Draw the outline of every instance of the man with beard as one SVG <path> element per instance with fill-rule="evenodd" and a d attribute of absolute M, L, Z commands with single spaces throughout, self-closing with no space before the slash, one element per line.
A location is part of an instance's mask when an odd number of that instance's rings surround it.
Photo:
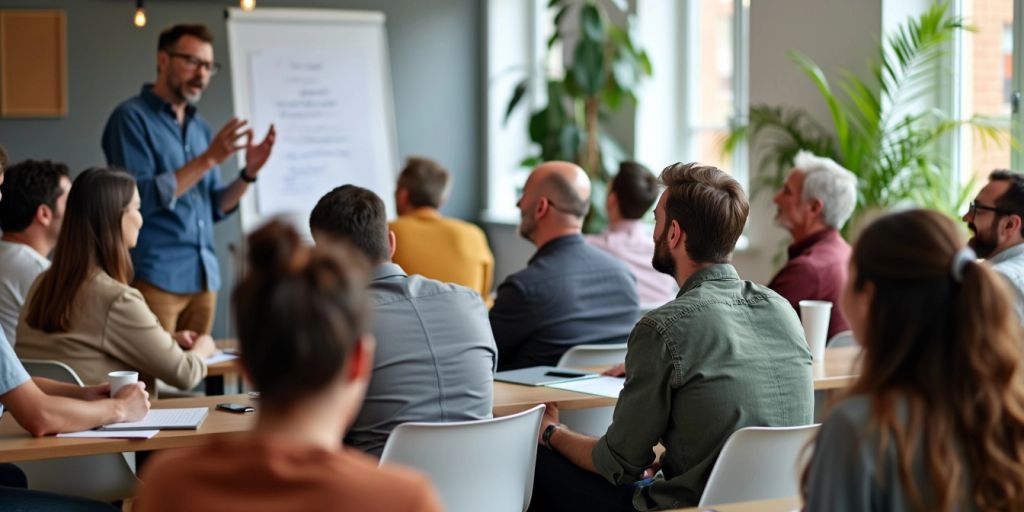
<path fill-rule="evenodd" d="M 574 345 L 624 343 L 640 313 L 635 279 L 625 265 L 612 256 L 587 244 L 581 235 L 583 220 L 589 208 L 591 184 L 584 170 L 571 162 L 552 161 L 541 164 L 531 172 L 517 205 L 521 212 L 519 233 L 538 248 L 526 268 L 507 277 L 497 290 L 497 295 L 489 316 L 499 354 L 499 370 L 556 364 L 562 354 Z"/>
<path fill-rule="evenodd" d="M 270 156 L 275 137 L 273 125 L 260 144 L 254 144 L 252 129 L 246 129 L 247 121 L 233 117 L 215 135 L 194 107 L 220 66 L 213 60 L 212 35 L 203 25 L 177 25 L 162 31 L 158 42 L 156 82 L 142 86 L 140 94 L 120 104 L 110 116 L 101 140 L 108 165 L 125 169 L 136 178 L 142 203 L 144 222 L 136 248 L 131 251 L 136 280 L 131 284 L 140 291 L 164 328 L 170 332 L 185 331 L 209 333 L 214 317 L 216 291 L 221 283 L 213 242 L 213 224 L 233 212 L 242 196 Z M 244 149 L 246 166 L 232 182 L 225 186 L 221 184 L 219 165 L 237 151 Z"/>
<path fill-rule="evenodd" d="M 838 232 L 850 216 L 856 203 L 857 191 L 857 177 L 831 159 L 816 156 L 807 151 L 799 151 L 794 159 L 794 167 L 788 175 L 782 188 L 773 198 L 777 208 L 776 223 L 788 231 L 794 240 L 788 249 L 788 260 L 767 286 L 788 300 L 799 315 L 799 302 L 803 300 L 821 300 L 833 303 L 827 335 L 830 338 L 837 333 L 848 330 L 849 326 L 838 305 L 839 298 L 847 279 L 847 270 L 851 248 Z"/>
<path fill-rule="evenodd" d="M 1024 217 L 1024 175 L 1006 170 L 996 170 L 990 174 L 988 184 L 981 189 L 963 218 L 972 234 L 968 244 L 975 252 L 979 258 L 987 259 L 996 271 L 1005 276 L 1015 295 L 1015 306 L 1019 318 L 1024 322 L 1024 226 L 1021 221 Z"/>
<path fill-rule="evenodd" d="M 542 421 L 540 443 L 548 449 L 539 450 L 531 510 L 571 510 L 624 511 L 687 507 L 697 503 L 724 442 L 736 430 L 750 426 L 784 427 L 811 423 L 813 409 L 811 358 L 798 317 L 785 299 L 764 286 L 741 280 L 728 260 L 748 218 L 749 206 L 739 183 L 718 168 L 678 163 L 662 171 L 663 192 L 656 207 L 654 268 L 675 278 L 681 289 L 676 299 L 644 315 L 630 334 L 625 364 L 626 380 L 615 407 L 614 420 L 603 437 L 595 438 L 576 433 L 559 424 L 558 406 L 549 403 Z M 658 462 L 654 449 L 660 442 L 666 448 Z"/>

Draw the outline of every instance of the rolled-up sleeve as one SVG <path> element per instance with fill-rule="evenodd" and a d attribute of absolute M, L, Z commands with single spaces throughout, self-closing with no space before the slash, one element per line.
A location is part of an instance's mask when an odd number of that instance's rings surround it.
<path fill-rule="evenodd" d="M 146 216 L 160 209 L 173 209 L 176 201 L 177 182 L 175 172 L 156 173 L 157 163 L 153 149 L 146 139 L 145 123 L 140 113 L 124 108 L 118 108 L 111 116 L 105 128 L 102 140 L 102 146 L 109 166 L 123 168 L 135 177 L 139 191 L 142 205 L 142 214 Z"/>
<path fill-rule="evenodd" d="M 221 209 L 221 202 L 224 195 L 230 185 L 223 185 L 220 176 L 220 167 L 214 167 L 210 172 L 211 185 L 209 188 L 209 192 L 212 215 L 214 222 L 218 222 L 229 216 L 240 207 L 241 200 L 232 208 L 226 211 Z"/>
<path fill-rule="evenodd" d="M 141 373 L 158 378 L 179 389 L 190 389 L 195 386 L 206 376 L 207 368 L 205 362 L 199 355 L 182 350 L 169 333 L 164 330 L 137 290 L 131 289 L 123 294 L 112 304 L 107 317 L 103 343 L 104 349 L 114 357 L 137 369 Z"/>
<path fill-rule="evenodd" d="M 626 371 L 626 380 L 613 414 L 613 422 L 604 436 L 599 439 L 592 451 L 593 462 L 599 474 L 615 485 L 623 485 L 632 483 L 639 479 L 643 470 L 655 460 L 654 447 L 666 430 L 672 408 L 673 360 L 655 327 L 641 319 L 630 335 L 625 363 Z"/>

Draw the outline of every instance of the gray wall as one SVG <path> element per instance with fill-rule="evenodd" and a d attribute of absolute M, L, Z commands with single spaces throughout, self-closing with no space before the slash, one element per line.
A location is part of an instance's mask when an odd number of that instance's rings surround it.
<path fill-rule="evenodd" d="M 215 55 L 225 68 L 213 80 L 199 107 L 215 130 L 232 116 L 231 83 L 223 8 L 238 5 L 236 1 L 178 0 L 150 0 L 147 4 L 148 25 L 140 30 L 131 24 L 134 3 L 126 0 L 0 0 L 0 8 L 58 8 L 67 12 L 69 113 L 60 119 L 0 119 L 0 144 L 6 147 L 14 161 L 29 158 L 49 158 L 66 162 L 77 172 L 89 166 L 104 164 L 99 138 L 108 115 L 117 104 L 137 92 L 143 82 L 152 81 L 155 75 L 155 47 L 159 30 L 176 22 L 200 22 L 215 31 Z M 480 29 L 482 22 L 480 3 L 475 0 L 314 0 L 288 1 L 259 0 L 258 7 L 312 7 L 382 11 L 386 15 L 400 159 L 412 154 L 428 155 L 444 163 L 454 174 L 454 186 L 444 214 L 475 220 L 481 208 L 481 96 L 478 84 L 481 74 Z M 227 313 L 226 300 L 233 281 L 234 269 L 227 246 L 240 240 L 240 226 L 237 215 L 217 225 L 216 236 L 224 281 L 218 311 Z M 225 316 L 221 313 L 214 328 L 215 336 L 230 335 Z M 238 171 L 233 159 L 224 166 L 224 177 L 231 177 Z"/>

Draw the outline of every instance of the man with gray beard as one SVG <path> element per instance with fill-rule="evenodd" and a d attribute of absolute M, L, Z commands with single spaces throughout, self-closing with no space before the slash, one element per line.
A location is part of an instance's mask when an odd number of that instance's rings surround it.
<path fill-rule="evenodd" d="M 144 220 L 136 248 L 132 250 L 135 278 L 132 286 L 139 289 L 165 329 L 170 332 L 191 331 L 201 334 L 209 333 L 214 317 L 216 291 L 221 282 L 213 241 L 213 223 L 222 219 L 235 210 L 241 198 L 270 156 L 275 137 L 272 124 L 262 142 L 255 144 L 252 130 L 243 119 L 232 118 L 215 135 L 194 107 L 220 66 L 214 61 L 211 32 L 203 25 L 176 25 L 163 31 L 159 36 L 156 82 L 142 86 L 140 94 L 120 104 L 111 115 L 104 130 L 102 145 L 109 166 L 126 169 L 137 181 Z M 244 149 L 246 166 L 227 186 L 221 184 L 219 165 L 237 151 Z M 181 342 L 189 345 L 194 336 Z"/>

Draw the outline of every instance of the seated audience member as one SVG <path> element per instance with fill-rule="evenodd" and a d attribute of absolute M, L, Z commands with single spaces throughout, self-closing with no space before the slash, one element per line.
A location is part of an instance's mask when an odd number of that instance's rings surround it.
<path fill-rule="evenodd" d="M 445 203 L 450 187 L 449 173 L 437 163 L 425 158 L 413 157 L 408 160 L 398 179 L 395 197 L 399 218 L 389 224 L 398 241 L 392 261 L 410 274 L 418 274 L 431 279 L 463 285 L 478 292 L 489 306 L 493 275 L 494 259 L 483 231 L 475 225 L 457 219 L 442 217 L 438 210 Z"/>
<path fill-rule="evenodd" d="M 66 215 L 50 269 L 43 273 L 30 290 L 18 324 L 16 352 L 21 358 L 54 359 L 67 363 L 87 385 L 105 382 L 110 371 L 137 370 L 150 389 L 154 391 L 156 378 L 182 389 L 192 388 L 206 376 L 205 359 L 214 353 L 215 347 L 210 336 L 183 331 L 172 336 L 163 329 L 139 292 L 128 285 L 133 275 L 129 249 L 135 245 L 142 222 L 139 210 L 139 196 L 133 177 L 121 171 L 93 167 L 76 178 L 67 199 Z"/>
<path fill-rule="evenodd" d="M 255 512 L 291 510 L 414 511 L 441 511 L 439 500 L 426 479 L 406 469 L 378 465 L 378 461 L 338 442 L 357 414 L 371 376 L 374 342 L 368 328 L 370 315 L 364 268 L 335 245 L 305 246 L 296 230 L 279 221 L 271 221 L 248 238 L 248 273 L 235 288 L 232 297 L 244 371 L 260 393 L 255 427 L 250 434 L 219 440 L 202 447 L 159 453 L 143 472 L 141 489 L 133 508 L 140 512 L 202 510 Z"/>
<path fill-rule="evenodd" d="M 141 419 L 150 408 L 144 383 L 123 387 L 113 399 L 109 398 L 109 384 L 87 387 L 66 384 L 43 378 L 30 378 L 0 330 L 0 415 L 7 409 L 16 422 L 34 436 L 90 429 L 104 424 Z M 0 510 L 57 510 L 75 512 L 106 510 L 117 510 L 107 505 L 83 499 L 27 490 L 25 475 L 13 464 L 0 464 Z M 6 154 L 0 146 L 0 206 L 3 200 Z"/>
<path fill-rule="evenodd" d="M 317 244 L 339 241 L 350 243 L 374 264 L 369 290 L 373 313 L 373 333 L 376 340 L 373 373 L 363 406 L 345 439 L 347 443 L 365 452 L 379 456 L 390 433 L 399 424 L 412 421 L 458 421 L 490 418 L 492 413 L 493 376 L 497 355 L 484 304 L 477 293 L 465 287 L 406 274 L 400 266 L 390 261 L 396 247 L 396 237 L 388 229 L 384 202 L 371 191 L 350 184 L 332 190 L 320 200 L 311 213 L 310 227 Z"/>
<path fill-rule="evenodd" d="M 574 163 L 554 161 L 541 164 L 531 172 L 517 205 L 521 212 L 519 234 L 538 247 L 526 268 L 507 277 L 498 289 L 494 306 L 490 312 L 490 321 L 499 352 L 499 370 L 506 370 L 541 365 L 555 365 L 564 352 L 574 345 L 624 343 L 639 314 L 636 280 L 623 263 L 601 250 L 588 245 L 581 235 L 582 224 L 589 207 L 591 185 L 586 173 Z"/>
<path fill-rule="evenodd" d="M 659 186 L 657 178 L 645 167 L 635 162 L 623 162 L 611 183 L 606 201 L 609 226 L 607 231 L 601 234 L 584 236 L 588 243 L 605 251 L 623 261 L 636 278 L 639 300 L 642 305 L 660 305 L 674 298 L 678 290 L 673 278 L 656 271 L 650 266 L 654 251 L 654 242 L 641 219 L 647 213 L 658 198 Z"/>
<path fill-rule="evenodd" d="M 954 222 L 934 211 L 912 210 L 883 217 L 865 229 L 854 246 L 849 279 L 841 302 L 856 338 L 863 347 L 861 373 L 844 400 L 834 406 L 819 433 L 803 485 L 807 510 L 851 511 L 954 510 L 1024 510 L 1024 355 L 1020 346 L 1021 333 L 1006 282 L 962 246 L 963 240 Z"/>
<path fill-rule="evenodd" d="M 837 303 L 847 278 L 847 265 L 850 255 L 850 247 L 838 231 L 852 214 L 857 199 L 857 177 L 830 159 L 816 156 L 807 151 L 799 151 L 794 159 L 794 165 L 781 190 L 773 197 L 777 208 L 775 221 L 792 235 L 793 242 L 788 249 L 788 260 L 767 286 L 788 300 L 799 314 L 801 300 L 821 300 L 833 303 L 827 337 L 831 337 L 850 328 Z"/>
<path fill-rule="evenodd" d="M 1002 275 L 1010 285 L 1015 302 L 1015 311 L 1019 319 L 1024 323 L 1024 174 L 1003 170 L 997 170 L 990 174 L 988 183 L 981 189 L 963 218 L 972 234 L 967 244 L 976 252 L 978 257 L 987 259 L 995 271 Z"/>
<path fill-rule="evenodd" d="M 0 308 L 0 324 L 10 344 L 16 343 L 16 325 L 27 293 L 36 277 L 50 266 L 48 256 L 56 244 L 63 218 L 67 195 L 71 185 L 67 166 L 50 161 L 26 160 L 7 169 L 4 182 L 0 188 L 6 199 L 0 203 L 0 229 L 3 233 L 0 243 Z"/>
<path fill-rule="evenodd" d="M 811 357 L 798 317 L 784 298 L 767 288 L 741 279 L 728 261 L 747 219 L 749 207 L 739 183 L 718 168 L 678 163 L 666 168 L 660 177 L 666 188 L 655 209 L 656 252 L 652 264 L 658 270 L 674 277 L 682 290 L 676 299 L 643 315 L 631 333 L 625 362 L 626 380 L 614 411 L 614 422 L 600 439 L 576 433 L 558 423 L 558 408 L 550 403 L 542 421 L 540 443 L 548 448 L 539 450 L 531 510 L 631 511 L 692 506 L 697 503 L 724 442 L 736 430 L 750 426 L 784 427 L 811 423 L 813 407 Z M 660 442 L 665 451 L 657 462 L 654 449 Z M 656 472 L 657 476 L 648 483 L 634 484 Z"/>

